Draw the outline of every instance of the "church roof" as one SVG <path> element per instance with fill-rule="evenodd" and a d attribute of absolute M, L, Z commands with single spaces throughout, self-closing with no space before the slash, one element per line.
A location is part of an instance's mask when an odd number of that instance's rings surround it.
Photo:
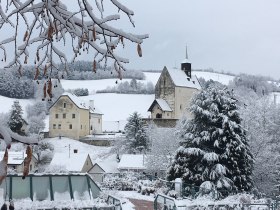
<path fill-rule="evenodd" d="M 187 59 L 185 59 L 180 63 L 191 63 L 191 61 L 190 60 L 186 58 Z"/>
<path fill-rule="evenodd" d="M 201 88 L 200 83 L 198 81 L 197 77 L 195 75 L 192 77 L 191 78 L 187 76 L 183 70 L 179 69 L 174 69 L 176 68 L 169 69 L 166 67 L 164 67 L 164 70 L 167 70 L 171 78 L 175 85 L 176 86 L 181 87 L 185 87 L 194 88 L 200 90 Z"/>
<path fill-rule="evenodd" d="M 159 106 L 162 110 L 163 111 L 172 112 L 172 110 L 168 104 L 164 99 L 155 99 L 152 104 L 148 110 L 148 111 L 152 111 L 153 108 L 155 104 L 158 104 Z"/>

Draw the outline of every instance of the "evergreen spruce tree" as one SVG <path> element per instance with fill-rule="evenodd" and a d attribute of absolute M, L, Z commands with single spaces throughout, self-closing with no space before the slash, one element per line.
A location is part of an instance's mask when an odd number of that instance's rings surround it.
<path fill-rule="evenodd" d="M 167 178 L 173 180 L 178 177 L 182 178 L 185 183 L 198 186 L 209 186 L 209 183 L 219 191 L 226 190 L 239 190 L 249 191 L 252 187 L 252 180 L 251 176 L 253 164 L 253 157 L 249 149 L 245 131 L 241 125 L 241 119 L 238 111 L 237 102 L 232 92 L 220 84 L 212 83 L 206 84 L 205 90 L 203 90 L 193 98 L 190 110 L 193 115 L 192 119 L 182 121 L 181 130 L 177 132 L 181 139 L 181 145 L 177 151 L 173 162 L 169 168 Z"/>
<path fill-rule="evenodd" d="M 13 132 L 20 133 L 21 127 L 22 129 L 23 123 L 24 121 L 22 116 L 23 112 L 21 107 L 19 103 L 19 101 L 14 101 L 14 103 L 10 112 L 10 117 L 8 123 L 8 125 Z"/>
<path fill-rule="evenodd" d="M 131 114 L 125 127 L 126 138 L 128 143 L 128 149 L 132 152 L 141 151 L 148 148 L 148 139 L 146 131 L 146 128 L 139 113 L 135 112 L 132 114 Z"/>

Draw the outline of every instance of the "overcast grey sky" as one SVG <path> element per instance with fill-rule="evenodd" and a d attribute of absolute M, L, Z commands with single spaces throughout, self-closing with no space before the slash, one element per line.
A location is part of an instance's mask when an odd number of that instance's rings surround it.
<path fill-rule="evenodd" d="M 126 51 L 130 61 L 129 67 L 137 69 L 162 69 L 165 65 L 172 67 L 176 64 L 178 65 L 184 59 L 185 53 L 185 44 L 188 43 L 188 52 L 194 68 L 210 68 L 238 73 L 245 73 L 267 75 L 279 78 L 280 60 L 280 0 L 208 0 L 165 0 L 119 0 L 135 12 L 134 19 L 136 23 L 136 30 L 124 25 L 124 28 L 128 27 L 128 29 L 138 33 L 148 33 L 151 37 L 143 43 L 143 58 L 138 58 L 136 51 L 136 47 L 131 47 Z"/>

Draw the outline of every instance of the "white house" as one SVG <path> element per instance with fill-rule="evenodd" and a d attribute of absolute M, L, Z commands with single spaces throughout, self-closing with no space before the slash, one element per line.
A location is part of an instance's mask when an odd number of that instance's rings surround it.
<path fill-rule="evenodd" d="M 119 173 L 118 168 L 118 164 L 117 160 L 116 155 L 110 155 L 110 156 L 102 160 L 99 160 L 94 163 L 93 166 L 88 172 L 91 176 L 94 181 L 97 182 L 101 182 L 103 181 L 106 174 L 112 174 Z"/>
<path fill-rule="evenodd" d="M 26 155 L 25 151 L 17 152 L 12 151 L 8 151 L 8 164 L 7 162 L 8 167 L 17 173 L 22 173 L 24 168 L 24 160 L 27 155 Z M 29 172 L 31 172 L 31 173 L 37 170 L 37 165 L 38 161 L 36 157 L 33 154 L 32 157 L 29 167 Z M 3 151 L 1 151 L 0 154 L 0 160 L 2 160 L 5 152 Z"/>
<path fill-rule="evenodd" d="M 83 101 L 78 97 L 70 93 L 65 92 L 60 96 L 54 104 L 50 107 L 49 112 L 50 112 L 49 117 L 49 136 L 52 137 L 65 136 L 74 139 L 79 139 L 88 135 L 95 133 L 102 133 L 102 113 L 94 106 L 93 101 L 87 103 Z"/>
<path fill-rule="evenodd" d="M 65 167 L 66 170 L 70 172 L 79 173 L 85 173 L 89 171 L 93 166 L 93 164 L 89 154 L 84 153 L 72 152 L 72 151 L 69 153 L 55 153 L 53 158 L 50 164 L 50 166 L 58 166 Z"/>

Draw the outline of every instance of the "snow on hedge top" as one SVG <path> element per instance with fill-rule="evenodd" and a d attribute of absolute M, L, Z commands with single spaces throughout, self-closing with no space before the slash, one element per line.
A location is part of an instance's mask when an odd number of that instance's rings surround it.
<path fill-rule="evenodd" d="M 120 170 L 138 169 L 146 169 L 144 161 L 144 155 L 139 155 L 123 154 L 119 163 L 118 168 Z"/>
<path fill-rule="evenodd" d="M 198 81 L 197 77 L 195 75 L 192 77 L 191 78 L 187 76 L 183 70 L 173 68 L 169 69 L 165 67 L 164 66 L 164 70 L 166 69 L 168 72 L 175 85 L 175 86 L 184 87 L 194 88 L 200 90 L 201 88 L 200 83 Z"/>
<path fill-rule="evenodd" d="M 66 169 L 70 172 L 81 172 L 83 168 L 83 166 L 86 164 L 87 158 L 90 156 L 86 153 L 75 153 L 71 152 L 69 156 L 69 153 L 67 152 L 63 153 L 55 153 L 53 158 L 50 164 L 52 166 L 65 166 Z"/>

